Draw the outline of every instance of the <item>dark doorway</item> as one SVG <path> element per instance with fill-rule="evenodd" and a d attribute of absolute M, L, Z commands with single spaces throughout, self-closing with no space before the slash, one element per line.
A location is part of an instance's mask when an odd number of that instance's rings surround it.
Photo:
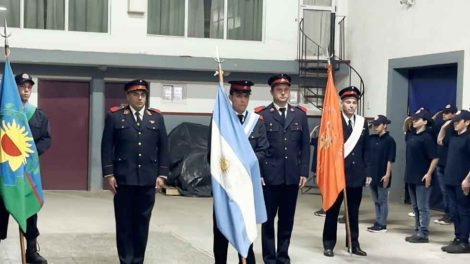
<path fill-rule="evenodd" d="M 457 81 L 457 64 L 450 64 L 450 65 L 416 68 L 409 70 L 409 75 L 408 104 L 410 113 L 416 112 L 419 108 L 424 107 L 433 114 L 443 109 L 448 104 L 456 105 Z"/>
<path fill-rule="evenodd" d="M 457 89 L 457 64 L 451 64 L 447 65 L 442 65 L 409 69 L 408 79 L 409 77 L 408 102 L 408 109 L 410 114 L 415 113 L 419 108 L 423 107 L 433 114 L 433 115 L 441 110 L 448 104 L 456 105 Z M 439 209 L 443 208 L 443 203 L 442 193 L 439 184 L 439 179 L 434 172 L 432 183 L 432 191 L 430 201 L 431 208 L 435 209 Z M 434 127 L 432 130 L 435 138 L 443 122 L 440 116 L 436 114 Z"/>
<path fill-rule="evenodd" d="M 52 142 L 51 148 L 41 156 L 41 172 L 44 189 L 55 190 L 88 190 L 88 164 L 89 124 L 89 100 L 90 86 L 89 82 L 79 81 L 69 81 L 47 80 L 39 79 L 38 90 L 39 95 L 38 102 L 39 107 L 46 113 L 49 119 L 51 132 Z"/>

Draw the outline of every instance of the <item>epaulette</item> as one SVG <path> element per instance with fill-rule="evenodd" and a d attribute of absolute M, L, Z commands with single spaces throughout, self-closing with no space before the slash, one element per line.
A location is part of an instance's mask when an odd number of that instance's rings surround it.
<path fill-rule="evenodd" d="M 295 106 L 303 112 L 307 113 L 307 108 L 302 106 Z"/>
<path fill-rule="evenodd" d="M 148 110 L 153 112 L 161 114 L 161 111 L 159 109 L 155 108 L 148 108 Z"/>
<path fill-rule="evenodd" d="M 113 113 L 125 108 L 126 107 L 128 106 L 124 104 L 119 105 L 121 106 L 114 106 L 110 108 L 110 112 L 111 112 Z"/>
<path fill-rule="evenodd" d="M 266 109 L 266 106 L 262 105 L 263 106 L 259 106 L 254 109 L 255 113 L 259 113 L 265 109 Z"/>

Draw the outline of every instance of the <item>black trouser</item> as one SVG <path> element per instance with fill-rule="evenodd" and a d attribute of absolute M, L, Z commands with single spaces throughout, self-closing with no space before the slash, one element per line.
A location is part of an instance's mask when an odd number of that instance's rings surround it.
<path fill-rule="evenodd" d="M 298 185 L 265 185 L 263 189 L 267 213 L 267 221 L 262 226 L 262 250 L 264 262 L 268 264 L 290 263 L 288 252 L 292 230 L 293 229 L 295 212 L 298 192 Z M 274 220 L 277 213 L 278 217 L 278 221 L 277 248 L 275 244 L 275 237 Z"/>
<path fill-rule="evenodd" d="M 117 192 L 114 197 L 114 205 L 116 225 L 116 230 L 117 248 L 121 264 L 132 264 L 144 262 L 145 251 L 148 238 L 149 226 L 152 211 L 155 201 L 155 186 L 131 186 L 119 185 Z"/>
<path fill-rule="evenodd" d="M 213 213 L 213 239 L 214 237 L 213 244 L 213 249 L 215 261 L 215 264 L 226 264 L 227 262 L 228 241 L 224 235 L 220 231 L 217 227 L 215 213 Z M 246 264 L 256 264 L 255 257 L 253 250 L 253 244 L 251 244 L 248 253 L 246 260 Z M 238 254 L 240 264 L 242 263 L 242 255 Z"/>
<path fill-rule="evenodd" d="M 5 207 L 1 196 L 0 199 L 0 240 L 5 239 L 6 239 L 7 235 L 8 224 L 9 218 L 9 214 Z M 36 239 L 39 235 L 39 231 L 37 227 L 37 214 L 35 214 L 27 219 L 27 232 L 23 234 L 25 235 L 26 240 L 31 240 Z"/>
<path fill-rule="evenodd" d="M 352 188 L 346 187 L 347 195 L 347 201 L 349 221 L 350 222 L 351 236 L 352 248 L 359 247 L 359 243 L 358 239 L 359 235 L 359 228 L 358 221 L 359 209 L 362 198 L 362 187 L 356 187 Z M 326 211 L 326 217 L 324 225 L 323 234 L 323 244 L 325 249 L 334 249 L 336 244 L 337 236 L 337 221 L 343 199 L 344 192 L 341 192 L 332 207 Z M 346 235 L 346 246 L 348 246 L 348 238 Z"/>
<path fill-rule="evenodd" d="M 470 197 L 465 195 L 462 190 L 460 186 L 454 186 L 446 185 L 446 189 L 448 196 L 448 203 L 449 207 L 450 215 L 452 215 L 455 233 L 455 237 L 459 239 L 461 243 L 469 244 L 470 226 Z"/>

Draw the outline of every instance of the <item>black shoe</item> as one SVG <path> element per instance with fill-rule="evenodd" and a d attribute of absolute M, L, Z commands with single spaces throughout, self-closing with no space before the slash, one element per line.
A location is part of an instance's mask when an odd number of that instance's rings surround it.
<path fill-rule="evenodd" d="M 367 256 L 367 253 L 364 251 L 359 247 L 355 247 L 353 248 L 352 249 L 352 254 L 354 254 L 360 256 Z"/>
<path fill-rule="evenodd" d="M 448 216 L 446 215 L 442 217 L 441 218 L 434 221 L 434 223 L 436 223 L 442 225 L 449 225 L 453 223 L 453 220 Z"/>
<path fill-rule="evenodd" d="M 324 249 L 324 253 L 323 251 L 324 256 L 330 257 L 334 257 L 334 253 L 332 249 Z"/>
<path fill-rule="evenodd" d="M 457 245 L 453 245 L 448 247 L 446 251 L 448 253 L 455 254 L 459 254 L 470 253 L 470 247 L 468 243 L 460 243 Z"/>
<path fill-rule="evenodd" d="M 38 251 L 38 247 L 36 239 L 34 239 L 32 240 L 27 242 L 26 258 L 26 262 L 30 264 L 46 264 L 48 263 L 46 259 L 40 255 Z"/>
<path fill-rule="evenodd" d="M 377 224 L 375 225 L 367 228 L 368 232 L 379 233 L 387 232 L 387 230 L 386 226 L 382 226 Z"/>
<path fill-rule="evenodd" d="M 324 217 L 326 216 L 326 212 L 322 209 L 315 211 L 314 214 L 316 216 Z"/>
<path fill-rule="evenodd" d="M 343 215 L 339 217 L 338 218 L 338 223 L 344 224 L 345 222 L 345 216 Z"/>
<path fill-rule="evenodd" d="M 430 240 L 426 237 L 422 237 L 417 235 L 415 235 L 411 237 L 407 240 L 410 243 L 428 243 L 429 241 Z"/>
<path fill-rule="evenodd" d="M 410 239 L 418 235 L 414 234 L 413 235 L 405 237 L 405 241 L 409 242 Z"/>
<path fill-rule="evenodd" d="M 443 251 L 447 251 L 447 250 L 450 246 L 454 246 L 460 244 L 460 240 L 457 238 L 453 238 L 455 239 L 448 244 L 448 245 L 441 247 L 442 252 Z"/>

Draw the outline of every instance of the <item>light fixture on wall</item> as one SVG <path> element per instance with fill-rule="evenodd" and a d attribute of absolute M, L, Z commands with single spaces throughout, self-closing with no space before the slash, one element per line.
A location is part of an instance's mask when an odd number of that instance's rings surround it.
<path fill-rule="evenodd" d="M 401 5 L 406 7 L 409 8 L 415 4 L 415 0 L 400 0 L 400 3 Z"/>

